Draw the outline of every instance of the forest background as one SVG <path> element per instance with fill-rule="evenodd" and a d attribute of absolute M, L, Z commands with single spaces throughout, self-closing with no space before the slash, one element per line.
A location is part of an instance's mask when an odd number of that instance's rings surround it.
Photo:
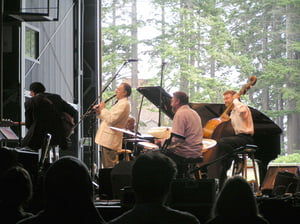
<path fill-rule="evenodd" d="M 281 138 L 281 154 L 291 162 L 300 162 L 300 85 L 300 0 L 168 0 L 102 0 L 101 9 L 101 27 L 102 83 L 108 83 L 115 74 L 116 70 L 127 58 L 141 59 L 138 63 L 132 63 L 120 72 L 120 76 L 112 82 L 112 88 L 104 94 L 111 95 L 119 80 L 126 77 L 130 79 L 133 88 L 139 87 L 143 79 L 147 78 L 147 86 L 161 85 L 166 91 L 171 93 L 175 90 L 185 91 L 190 97 L 190 102 L 205 103 L 223 103 L 223 91 L 229 89 L 239 90 L 247 81 L 250 76 L 257 76 L 257 83 L 242 98 L 248 105 L 262 112 L 275 122 L 283 131 Z M 134 90 L 131 100 L 133 117 L 137 117 L 141 94 Z M 164 122 L 161 126 L 169 126 Z"/>

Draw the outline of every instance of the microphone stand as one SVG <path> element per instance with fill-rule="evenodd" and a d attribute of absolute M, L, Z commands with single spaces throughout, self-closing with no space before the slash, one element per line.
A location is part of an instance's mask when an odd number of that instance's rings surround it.
<path fill-rule="evenodd" d="M 134 132 L 135 132 L 135 135 L 134 137 L 136 140 L 138 131 L 138 126 L 139 124 L 141 111 L 144 97 L 143 95 L 141 101 L 138 115 L 136 124 Z M 136 141 L 133 148 L 133 154 L 137 156 L 138 155 L 139 155 L 138 149 L 138 145 Z"/>
<path fill-rule="evenodd" d="M 116 78 L 119 74 L 119 73 L 122 69 L 129 61 L 130 60 L 125 60 L 123 63 L 116 72 L 113 76 L 112 78 L 103 89 L 101 93 L 101 97 L 102 95 L 102 94 L 108 87 L 112 82 L 115 78 L 116 80 Z"/>
<path fill-rule="evenodd" d="M 162 91 L 160 91 L 159 100 L 160 104 L 159 105 L 159 112 L 158 125 L 160 128 L 161 124 L 161 116 L 162 100 Z M 160 87 L 163 88 L 163 76 L 164 68 L 167 63 L 163 61 L 161 67 Z"/>

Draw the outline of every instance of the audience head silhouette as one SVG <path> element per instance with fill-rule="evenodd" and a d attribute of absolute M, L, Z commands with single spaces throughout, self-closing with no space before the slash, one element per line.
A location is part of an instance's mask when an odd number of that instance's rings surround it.
<path fill-rule="evenodd" d="M 24 168 L 17 166 L 11 168 L 4 172 L 0 179 L 0 219 L 8 223 L 15 223 L 20 220 L 30 216 L 32 216 L 32 214 L 24 211 L 23 208 L 24 205 L 29 202 L 32 197 L 32 191 L 33 193 L 32 185 L 32 181 L 29 173 Z"/>
<path fill-rule="evenodd" d="M 0 175 L 6 171 L 10 168 L 18 165 L 18 162 L 17 155 L 16 151 L 7 147 L 1 147 L 0 152 Z"/>
<path fill-rule="evenodd" d="M 133 166 L 132 173 L 132 185 L 135 192 L 137 196 L 137 200 L 147 202 L 153 201 L 162 200 L 169 190 L 171 182 L 175 177 L 177 172 L 176 165 L 170 158 L 160 153 L 154 152 L 149 152 L 151 153 L 142 154 L 138 156 Z"/>
<path fill-rule="evenodd" d="M 65 156 L 53 163 L 48 169 L 45 175 L 44 184 L 45 203 L 44 210 L 34 217 L 22 221 L 21 223 L 27 224 L 32 223 L 75 223 L 79 224 L 84 223 L 105 223 L 95 207 L 93 201 L 93 188 L 91 178 L 85 164 L 76 158 L 71 156 Z"/>
<path fill-rule="evenodd" d="M 164 203 L 170 189 L 171 183 L 175 178 L 177 171 L 175 162 L 167 156 L 159 152 L 150 152 L 138 155 L 132 168 L 132 186 L 135 193 L 136 199 L 134 207 L 114 219 L 109 221 L 110 224 L 121 224 L 125 223 L 138 224 L 145 224 L 152 223 L 161 224 L 170 223 L 175 224 L 179 223 L 192 224 L 199 224 L 197 217 L 188 212 L 181 211 L 171 208 Z"/>
<path fill-rule="evenodd" d="M 0 186 L 0 190 L 1 200 L 12 205 L 19 206 L 23 205 L 23 203 L 28 201 L 31 199 L 32 195 L 32 183 L 30 175 L 24 168 L 16 166 L 11 168 L 4 173 L 1 177 Z"/>
<path fill-rule="evenodd" d="M 58 201 L 68 200 L 93 201 L 93 188 L 91 179 L 87 168 L 85 164 L 76 158 L 68 156 L 60 159 L 50 166 L 46 173 L 44 184 L 46 201 L 49 203 L 62 204 Z"/>
<path fill-rule="evenodd" d="M 228 179 L 224 184 L 217 198 L 212 211 L 212 220 L 206 223 L 214 224 L 215 223 L 269 223 L 259 215 L 258 207 L 253 193 L 251 188 L 249 184 L 243 177 L 239 176 L 235 176 Z"/>
<path fill-rule="evenodd" d="M 235 216 L 237 214 L 244 216 L 257 215 L 257 208 L 255 200 L 253 193 L 249 185 L 245 180 L 245 179 L 239 176 L 235 176 L 235 177 L 228 179 L 225 185 L 221 191 L 216 204 L 216 209 L 215 211 L 217 215 L 223 215 L 221 216 L 231 215 Z M 232 207 L 235 207 L 233 211 Z"/>

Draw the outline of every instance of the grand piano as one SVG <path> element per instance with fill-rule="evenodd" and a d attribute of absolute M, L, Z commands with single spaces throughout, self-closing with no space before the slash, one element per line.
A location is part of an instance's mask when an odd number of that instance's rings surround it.
<path fill-rule="evenodd" d="M 276 158 L 280 153 L 280 136 L 282 132 L 281 128 L 274 123 L 274 122 L 261 112 L 255 109 L 250 107 L 253 119 L 254 125 L 254 138 L 255 144 L 259 147 L 255 154 L 255 158 L 258 164 L 259 168 L 260 183 L 262 183 L 265 177 L 267 171 L 267 167 L 270 161 Z M 147 87 L 138 87 L 137 90 L 139 92 L 158 108 L 162 112 L 166 115 L 171 119 L 173 119 L 174 115 L 171 108 L 171 100 L 172 96 L 159 86 L 151 86 Z M 198 113 L 201 118 L 202 124 L 204 126 L 211 119 L 219 117 L 223 113 L 226 108 L 224 104 L 196 103 L 190 103 L 190 107 L 194 109 Z M 215 128 L 215 133 L 218 133 L 218 128 L 222 128 L 222 136 L 228 136 L 233 135 L 233 131 L 232 127 L 229 122 L 225 122 Z M 211 138 L 216 139 L 217 137 L 213 134 Z"/>

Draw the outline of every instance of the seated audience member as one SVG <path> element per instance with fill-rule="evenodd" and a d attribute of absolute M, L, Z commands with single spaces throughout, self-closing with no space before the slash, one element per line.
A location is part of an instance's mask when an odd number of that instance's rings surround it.
<path fill-rule="evenodd" d="M 87 224 L 85 223 L 94 224 L 105 223 L 103 219 L 98 212 L 93 202 L 93 185 L 86 165 L 75 157 L 67 156 L 58 160 L 49 167 L 45 175 L 44 183 L 45 205 L 43 210 L 34 216 L 20 221 L 19 224 L 29 224 L 38 223 L 49 224 L 58 223 Z"/>
<path fill-rule="evenodd" d="M 132 173 L 132 186 L 135 193 L 136 202 L 133 208 L 125 213 L 109 222 L 111 224 L 127 223 L 134 224 L 152 223 L 159 224 L 167 223 L 178 224 L 176 223 L 193 224 L 200 223 L 198 219 L 193 215 L 187 212 L 175 210 L 165 205 L 165 201 L 169 191 L 171 182 L 175 177 L 177 172 L 176 165 L 170 158 L 158 152 L 149 152 L 138 156 L 133 166 Z"/>
<path fill-rule="evenodd" d="M 13 149 L 6 147 L 1 147 L 0 150 L 0 175 L 1 175 L 9 169 L 15 166 L 17 166 L 19 165 L 16 151 Z"/>
<path fill-rule="evenodd" d="M 269 222 L 261 216 L 259 214 L 258 207 L 254 195 L 250 186 L 246 180 L 240 176 L 235 176 L 228 179 L 223 186 L 216 200 L 212 210 L 212 215 L 211 219 L 206 222 L 206 224 L 222 224 L 226 223 L 234 224 L 239 223 L 248 224 L 268 224 Z"/>
<path fill-rule="evenodd" d="M 29 174 L 25 169 L 21 167 L 16 166 L 9 169 L 3 173 L 0 179 L 0 223 L 13 224 L 17 223 L 20 220 L 32 216 L 33 214 L 25 211 L 24 208 L 25 203 L 28 203 L 32 196 L 32 183 L 31 178 Z"/>

